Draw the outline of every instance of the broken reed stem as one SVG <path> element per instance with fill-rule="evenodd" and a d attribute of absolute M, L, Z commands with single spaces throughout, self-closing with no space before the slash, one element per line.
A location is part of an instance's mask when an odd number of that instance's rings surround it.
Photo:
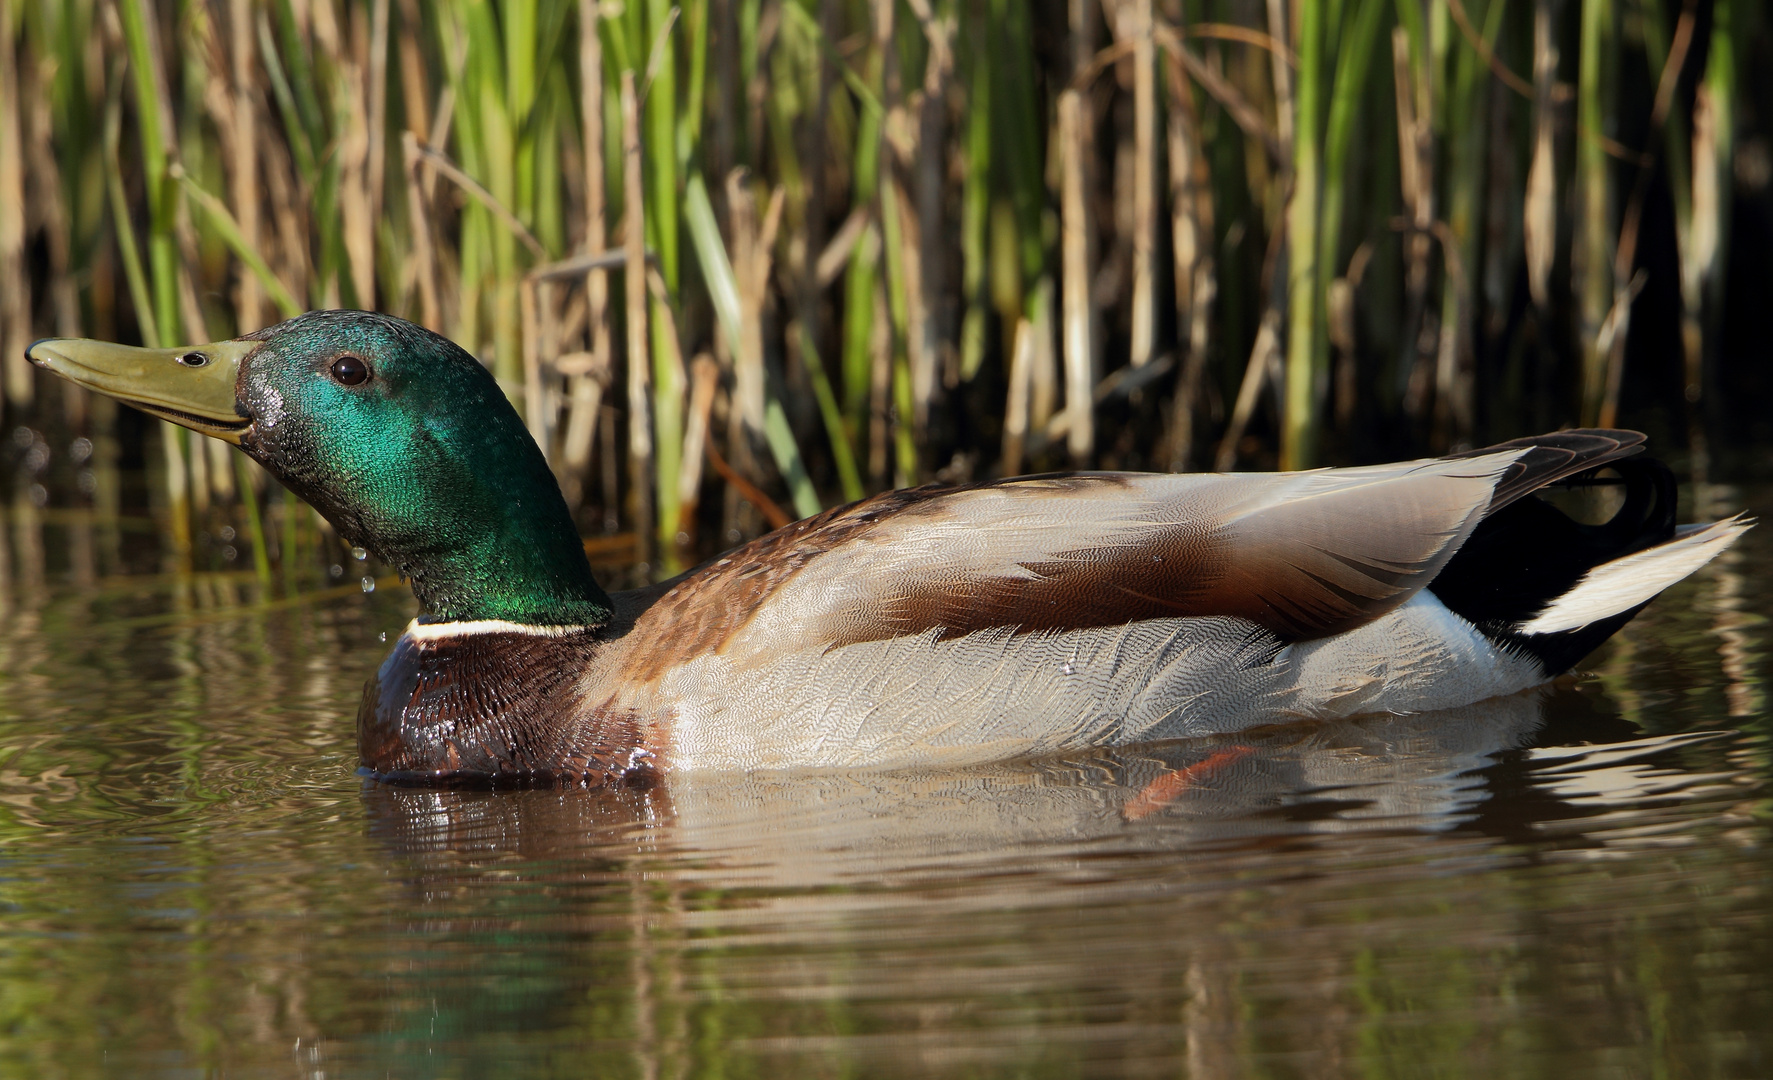
<path fill-rule="evenodd" d="M 404 172 L 406 179 L 410 238 L 420 301 L 420 322 L 428 329 L 441 333 L 444 328 L 440 299 L 442 290 L 436 256 L 433 246 L 428 194 L 421 175 L 426 159 L 421 151 L 417 136 L 410 129 L 402 134 Z"/>
<path fill-rule="evenodd" d="M 702 467 L 706 454 L 710 417 L 719 379 L 719 366 L 708 353 L 697 354 L 692 366 L 690 398 L 685 430 L 682 461 L 677 483 L 677 495 L 685 531 L 693 528 L 701 485 Z"/>
<path fill-rule="evenodd" d="M 542 244 L 514 213 L 490 191 L 456 165 L 448 156 L 427 145 L 417 144 L 416 151 L 429 165 L 483 205 L 504 225 L 511 235 L 522 243 L 537 260 L 547 260 L 547 253 Z"/>

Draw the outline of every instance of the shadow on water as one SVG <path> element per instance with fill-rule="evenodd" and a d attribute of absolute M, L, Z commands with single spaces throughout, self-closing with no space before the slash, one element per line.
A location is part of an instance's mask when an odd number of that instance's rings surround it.
<path fill-rule="evenodd" d="M 337 588 L 290 596 L 247 575 L 131 576 L 56 572 L 67 546 L 52 524 L 34 539 L 48 584 L 11 590 L 0 648 L 0 1075 L 368 1077 L 813 1075 L 1556 1076 L 1767 1075 L 1773 1067 L 1773 880 L 1764 622 L 1773 539 L 1757 529 L 1732 556 L 1668 593 L 1587 664 L 1591 673 L 1540 691 L 1442 714 L 1275 727 L 1231 737 L 947 771 L 685 777 L 624 791 L 420 791 L 367 784 L 354 773 L 353 720 L 360 684 L 412 610 L 404 590 Z"/>

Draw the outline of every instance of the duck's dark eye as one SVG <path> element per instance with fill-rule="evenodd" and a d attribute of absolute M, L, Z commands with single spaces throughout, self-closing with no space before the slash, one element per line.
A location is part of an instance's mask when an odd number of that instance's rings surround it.
<path fill-rule="evenodd" d="M 331 368 L 331 376 L 342 385 L 353 386 L 361 384 L 369 378 L 369 369 L 366 363 L 356 356 L 346 355 L 335 360 Z"/>
<path fill-rule="evenodd" d="M 205 353 L 198 351 L 192 351 L 180 355 L 176 359 L 179 364 L 193 368 L 203 367 L 209 363 L 209 358 Z"/>

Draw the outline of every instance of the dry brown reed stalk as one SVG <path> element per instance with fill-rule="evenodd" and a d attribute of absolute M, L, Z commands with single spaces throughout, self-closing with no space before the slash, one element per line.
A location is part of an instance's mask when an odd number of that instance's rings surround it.
<path fill-rule="evenodd" d="M 1281 308 L 1272 302 L 1267 307 L 1255 338 L 1230 419 L 1215 456 L 1214 469 L 1220 472 L 1229 471 L 1235 467 L 1245 432 L 1258 404 L 1263 388 L 1271 382 L 1278 383 L 1284 378 L 1280 340 Z"/>
<path fill-rule="evenodd" d="M 259 180 L 259 143 L 257 121 L 256 85 L 254 79 L 255 49 L 251 0 L 229 0 L 229 49 L 231 62 L 233 122 L 232 173 L 233 213 L 245 243 L 254 248 L 260 245 L 259 231 L 261 199 Z M 262 289 L 254 273 L 241 273 L 237 282 L 235 319 L 237 332 L 250 332 L 264 326 L 261 304 Z"/>
<path fill-rule="evenodd" d="M 1123 33 L 1133 41 L 1134 136 L 1133 141 L 1133 283 L 1129 363 L 1142 368 L 1155 354 L 1156 312 L 1156 240 L 1158 208 L 1157 147 L 1158 108 L 1152 0 L 1131 0 L 1121 5 Z"/>
<path fill-rule="evenodd" d="M 31 337 L 30 275 L 25 264 L 25 230 L 24 163 L 18 56 L 13 29 L 16 24 L 9 0 L 0 0 L 0 349 L 4 350 L 4 399 L 22 410 L 34 401 L 34 378 L 24 353 Z"/>
<path fill-rule="evenodd" d="M 1095 263 L 1095 225 L 1088 202 L 1093 183 L 1093 123 L 1084 89 L 1077 84 L 1084 79 L 1094 56 L 1092 5 L 1086 0 L 1067 0 L 1073 82 L 1060 93 L 1057 105 L 1060 166 L 1061 261 L 1063 357 L 1068 421 L 1067 448 L 1073 465 L 1086 466 L 1094 453 L 1093 393 L 1099 370 L 1097 316 L 1092 280 Z"/>
<path fill-rule="evenodd" d="M 1550 308 L 1549 280 L 1556 249 L 1556 224 L 1555 199 L 1556 177 L 1554 139 L 1556 122 L 1553 95 L 1559 53 L 1553 34 L 1551 0 L 1536 0 L 1534 11 L 1534 148 L 1527 183 L 1523 221 L 1527 274 L 1531 295 L 1542 314 Z"/>
<path fill-rule="evenodd" d="M 912 345 L 914 391 L 921 423 L 926 423 L 940 383 L 937 370 L 944 350 L 951 352 L 951 326 L 945 265 L 948 260 L 944 223 L 944 142 L 946 99 L 954 68 L 953 41 L 954 26 L 952 16 L 936 17 L 925 0 L 908 0 L 929 48 L 921 87 L 913 96 L 911 107 L 917 118 L 916 137 L 912 148 L 918 245 L 917 266 L 917 298 L 912 324 L 920 330 Z"/>
<path fill-rule="evenodd" d="M 1430 277 L 1431 229 L 1434 218 L 1432 108 L 1425 61 L 1417 55 L 1417 48 L 1405 26 L 1393 28 L 1392 45 L 1401 188 L 1410 228 L 1404 232 L 1406 267 L 1406 310 L 1400 342 L 1397 377 L 1404 389 L 1404 408 L 1407 416 L 1420 419 L 1428 403 L 1430 360 L 1423 333 Z"/>
<path fill-rule="evenodd" d="M 650 369 L 648 345 L 645 228 L 640 115 L 633 70 L 621 72 L 620 105 L 623 120 L 624 246 L 626 257 L 624 286 L 627 324 L 627 393 L 629 441 L 630 522 L 636 535 L 639 562 L 651 563 L 653 512 L 651 484 L 653 451 L 650 399 Z"/>
<path fill-rule="evenodd" d="M 382 220 L 385 186 L 387 127 L 387 65 L 390 16 L 389 0 L 372 0 L 367 64 L 368 136 L 368 154 L 365 177 L 370 208 L 372 252 L 370 275 L 374 279 L 373 254 L 374 226 Z"/>
<path fill-rule="evenodd" d="M 1032 323 L 1023 321 L 1018 324 L 1008 372 L 1008 386 L 1001 454 L 1003 473 L 1014 476 L 1022 471 L 1027 437 L 1030 425 L 1029 408 L 1034 348 Z"/>
<path fill-rule="evenodd" d="M 1712 36 L 1704 79 L 1697 85 L 1691 122 L 1690 202 L 1685 233 L 1680 246 L 1683 307 L 1684 389 L 1691 469 L 1694 483 L 1705 492 L 1710 468 L 1710 443 L 1706 435 L 1704 406 L 1708 342 L 1714 342 L 1722 299 L 1730 194 L 1730 164 L 1734 157 L 1733 94 L 1738 93 L 1736 15 L 1731 4 L 1714 4 Z"/>
<path fill-rule="evenodd" d="M 546 391 L 543 379 L 544 348 L 541 308 L 552 305 L 552 286 L 532 275 L 525 275 L 519 287 L 523 375 L 523 408 L 525 423 L 532 438 L 548 459 L 552 440 L 548 414 L 544 407 Z M 546 359 L 551 362 L 555 357 L 550 355 Z"/>
<path fill-rule="evenodd" d="M 612 345 L 608 313 L 609 288 L 607 271 L 600 268 L 586 272 L 584 287 L 592 372 L 569 377 L 570 408 L 563 448 L 563 468 L 569 505 L 576 508 L 582 501 L 602 398 L 602 382 L 612 368 Z M 595 0 L 579 0 L 582 140 L 584 169 L 584 253 L 602 252 L 607 244 L 606 225 L 603 110 L 604 74 Z"/>
<path fill-rule="evenodd" d="M 699 502 L 703 475 L 702 467 L 707 455 L 709 427 L 714 401 L 720 378 L 720 367 L 709 353 L 699 353 L 693 362 L 690 382 L 691 390 L 686 422 L 682 464 L 678 480 L 678 497 L 686 533 L 693 529 L 697 516 L 695 511 Z"/>
<path fill-rule="evenodd" d="M 1168 433 L 1168 466 L 1171 472 L 1189 472 L 1195 433 L 1195 419 L 1206 370 L 1211 339 L 1212 308 L 1217 289 L 1212 192 L 1209 166 L 1202 147 L 1197 113 L 1182 62 L 1171 52 L 1165 66 L 1169 105 L 1168 144 L 1172 205 L 1172 235 L 1179 344 L 1184 352 L 1172 405 Z"/>

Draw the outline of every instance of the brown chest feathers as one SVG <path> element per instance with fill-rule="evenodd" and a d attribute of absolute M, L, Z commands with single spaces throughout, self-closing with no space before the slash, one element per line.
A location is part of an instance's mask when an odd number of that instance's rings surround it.
<path fill-rule="evenodd" d="M 423 639 L 404 634 L 365 689 L 358 722 L 360 763 L 380 779 L 396 782 L 470 782 L 478 786 L 584 784 L 588 786 L 648 780 L 652 771 L 652 757 L 643 747 L 638 716 L 586 702 L 578 690 L 578 677 L 602 644 L 591 631 L 556 636 L 489 632 Z"/>

